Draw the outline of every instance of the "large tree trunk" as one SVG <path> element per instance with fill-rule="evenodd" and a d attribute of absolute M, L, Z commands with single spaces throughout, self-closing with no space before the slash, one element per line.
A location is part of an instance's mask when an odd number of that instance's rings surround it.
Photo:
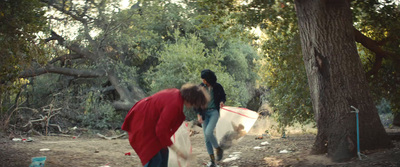
<path fill-rule="evenodd" d="M 396 113 L 395 115 L 394 113 L 393 124 L 393 125 L 398 126 L 400 126 L 400 113 Z"/>
<path fill-rule="evenodd" d="M 380 121 L 377 111 L 370 94 L 365 75 L 356 47 L 352 22 L 352 18 L 349 1 L 347 0 L 295 0 L 302 46 L 303 56 L 307 74 L 315 117 L 317 123 L 318 133 L 311 153 L 319 154 L 326 153 L 335 161 L 338 162 L 347 160 L 355 156 L 357 152 L 356 114 L 351 112 L 350 105 L 359 109 L 360 139 L 360 146 L 361 150 L 366 150 L 382 148 L 390 148 L 392 144 Z"/>

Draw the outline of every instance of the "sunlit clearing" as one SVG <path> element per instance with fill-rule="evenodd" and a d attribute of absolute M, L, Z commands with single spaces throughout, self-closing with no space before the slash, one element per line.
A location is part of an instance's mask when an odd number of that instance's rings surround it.
<path fill-rule="evenodd" d="M 262 118 L 260 117 L 255 123 L 249 134 L 256 135 L 260 135 L 268 133 L 271 137 L 281 137 L 283 133 L 282 134 L 281 129 L 279 129 L 278 123 L 271 117 L 267 116 Z M 285 135 L 287 136 L 301 134 L 315 134 L 317 133 L 317 129 L 311 124 L 309 124 L 301 126 L 300 124 L 296 123 L 295 122 L 294 126 L 288 127 L 285 128 Z"/>

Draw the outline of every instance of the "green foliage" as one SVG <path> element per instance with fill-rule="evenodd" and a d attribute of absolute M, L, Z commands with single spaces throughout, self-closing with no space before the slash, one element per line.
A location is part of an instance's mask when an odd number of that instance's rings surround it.
<path fill-rule="evenodd" d="M 175 44 L 167 44 L 164 50 L 159 53 L 160 57 L 160 64 L 155 67 L 154 70 L 149 72 L 149 82 L 152 92 L 153 93 L 166 88 L 179 88 L 183 84 L 187 82 L 196 83 L 200 82 L 199 77 L 200 71 L 206 68 L 212 69 L 216 71 L 221 71 L 225 70 L 218 63 L 223 60 L 223 55 L 211 53 L 206 56 L 209 50 L 205 50 L 205 46 L 195 35 L 190 35 L 186 38 L 177 36 L 180 34 L 175 33 L 177 39 Z"/>
<path fill-rule="evenodd" d="M 228 43 L 227 41 L 225 45 L 224 52 L 225 56 L 222 65 L 226 67 L 227 71 L 228 72 L 233 76 L 234 76 L 236 81 L 253 82 L 257 79 L 258 79 L 256 72 L 253 70 L 257 69 L 257 66 L 256 61 L 259 59 L 258 54 L 253 47 L 239 39 L 231 39 Z"/>
<path fill-rule="evenodd" d="M 29 81 L 25 79 L 18 79 L 19 72 L 28 68 L 31 67 L 31 61 L 35 60 L 35 63 L 44 64 L 47 60 L 39 40 L 37 38 L 37 33 L 45 27 L 46 23 L 46 18 L 43 16 L 44 12 L 41 7 L 44 6 L 37 0 L 28 1 L 22 0 L 15 0 L 11 1 L 7 0 L 0 0 L 0 80 L 0 117 L 1 121 L 9 117 L 15 106 L 26 102 L 27 98 L 24 94 L 24 91 Z"/>
<path fill-rule="evenodd" d="M 269 104 L 275 110 L 274 115 L 281 126 L 292 125 L 296 122 L 303 124 L 306 124 L 313 121 L 313 116 L 311 100 L 310 98 L 307 80 L 303 63 L 298 55 L 290 55 L 291 53 L 280 53 L 280 55 L 268 57 L 267 60 L 273 59 L 276 61 L 266 61 L 266 64 L 261 69 L 263 76 L 266 79 L 265 84 L 269 90 L 266 95 Z"/>
<path fill-rule="evenodd" d="M 1 64 L 0 71 L 1 91 L 1 113 L 6 112 L 15 102 L 19 94 L 18 102 L 27 101 L 31 107 L 41 107 L 50 103 L 64 107 L 70 118 L 80 116 L 82 125 L 98 128 L 112 128 L 122 121 L 121 116 L 112 107 L 111 103 L 119 97 L 115 91 L 102 91 L 110 85 L 106 77 L 91 79 L 85 79 L 53 74 L 40 76 L 27 80 L 17 80 L 17 74 L 34 63 L 40 65 L 45 65 L 49 58 L 66 54 L 76 54 L 64 48 L 47 45 L 45 49 L 36 36 L 39 31 L 46 33 L 45 25 L 66 35 L 73 34 L 76 38 L 65 38 L 67 44 L 76 43 L 83 50 L 97 56 L 95 61 L 76 61 L 68 68 L 81 69 L 96 69 L 111 70 L 116 74 L 122 86 L 130 89 L 132 85 L 147 89 L 150 94 L 166 88 L 178 88 L 186 82 L 201 83 L 200 71 L 206 68 L 215 71 L 219 81 L 224 87 L 228 97 L 227 105 L 245 107 L 257 87 L 267 90 L 266 98 L 275 111 L 276 117 L 283 127 L 298 122 L 305 124 L 314 120 L 304 64 L 301 58 L 301 51 L 295 11 L 293 1 L 285 0 L 255 0 L 247 3 L 231 0 L 201 0 L 197 1 L 187 0 L 176 3 L 171 0 L 141 0 L 139 6 L 123 10 L 116 7 L 117 1 L 90 1 L 80 6 L 72 1 L 62 1 L 66 10 L 77 16 L 83 15 L 90 20 L 85 26 L 70 16 L 62 15 L 68 19 L 60 21 L 53 19 L 50 25 L 46 25 L 42 3 L 37 0 L 28 1 L 20 0 L 0 0 L 0 28 Z M 355 24 L 364 34 L 379 42 L 384 49 L 393 53 L 399 53 L 399 19 L 398 6 L 390 1 L 369 1 L 357 0 L 352 2 Z M 393 112 L 398 112 L 400 108 L 399 90 L 400 76 L 398 61 L 387 58 L 382 62 L 383 68 L 369 80 L 376 100 L 387 99 L 388 101 L 378 106 L 379 111 L 387 112 L 388 104 Z M 359 51 L 366 72 L 372 68 L 371 60 L 374 56 L 373 53 L 360 46 Z M 260 36 L 253 36 L 248 32 L 258 27 L 262 32 Z M 61 27 L 76 26 L 78 30 L 66 30 Z M 264 56 L 260 58 L 255 48 L 259 48 Z M 87 33 L 96 33 L 90 40 Z M 7 80 L 8 91 L 3 87 Z"/>
<path fill-rule="evenodd" d="M 220 33 L 221 32 L 232 26 L 229 26 L 231 22 L 225 20 L 231 13 L 231 11 L 235 9 L 234 1 L 232 0 L 200 0 L 196 1 L 192 2 L 194 3 L 190 3 L 190 7 L 193 7 L 197 15 L 195 20 L 199 22 L 196 26 L 198 30 L 203 30 L 203 29 L 207 30 L 208 28 L 217 26 L 216 31 L 217 29 Z"/>
<path fill-rule="evenodd" d="M 12 113 L 16 105 L 19 105 L 25 103 L 27 99 L 22 95 L 21 94 L 29 81 L 24 79 L 19 79 L 9 85 L 0 85 L 4 88 L 8 88 L 4 92 L 0 91 L 0 121 L 4 122 Z M 2 128 L 4 127 L 0 127 L 0 131 Z"/>
<path fill-rule="evenodd" d="M 54 95 L 58 93 L 62 88 L 61 84 L 60 86 L 58 82 L 58 81 L 60 77 L 59 75 L 51 74 L 47 75 L 44 75 L 36 77 L 35 78 L 31 80 L 31 85 L 29 85 L 28 93 L 32 94 L 31 96 L 32 98 L 30 99 L 33 106 L 31 107 L 38 108 L 44 106 L 50 103 L 53 98 Z"/>
<path fill-rule="evenodd" d="M 400 62 L 397 55 L 400 53 L 400 32 L 400 22 L 399 3 L 393 3 L 396 2 L 391 0 L 381 1 L 376 0 L 368 1 L 356 0 L 358 1 L 352 1 L 353 12 L 355 23 L 355 27 L 368 37 L 376 41 L 379 46 L 389 54 L 379 56 L 386 56 L 382 62 L 380 70 L 367 78 L 375 100 L 377 104 L 383 98 L 389 100 L 393 112 L 396 113 L 400 112 L 400 97 L 397 95 L 400 94 L 400 68 Z M 375 54 L 362 46 L 358 45 L 359 53 L 366 72 L 372 70 Z"/>
<path fill-rule="evenodd" d="M 114 66 L 114 68 L 117 72 L 118 71 L 117 75 L 120 80 L 120 84 L 122 84 L 122 86 L 128 87 L 131 85 L 138 85 L 138 81 L 137 68 L 134 66 L 128 66 L 124 64 L 121 61 Z"/>
<path fill-rule="evenodd" d="M 384 114 L 379 114 L 380 119 L 382 124 L 383 124 L 383 126 L 391 128 L 391 126 L 393 126 L 394 115 L 391 113 L 386 113 Z"/>
<path fill-rule="evenodd" d="M 228 0 L 223 1 L 219 0 L 215 1 L 205 0 L 201 0 L 199 1 L 189 1 L 187 8 L 190 11 L 194 11 L 193 13 L 189 14 L 189 18 L 193 19 L 192 23 L 195 28 L 195 33 L 198 34 L 207 47 L 216 47 L 218 42 L 224 40 L 228 41 L 234 38 L 240 39 L 240 41 L 251 42 L 252 37 L 247 28 L 238 21 L 238 17 L 241 13 L 236 11 L 240 7 L 237 1 Z"/>
<path fill-rule="evenodd" d="M 249 67 L 246 60 L 246 55 L 249 59 L 254 58 L 255 55 L 248 55 L 244 54 L 247 50 L 243 52 L 239 52 L 240 49 L 233 47 L 238 45 L 234 45 L 225 48 L 228 44 L 223 42 L 218 44 L 218 47 L 212 50 L 208 50 L 198 37 L 191 35 L 180 37 L 179 33 L 175 33 L 175 39 L 176 43 L 167 44 L 164 50 L 160 52 L 160 64 L 148 73 L 147 79 L 153 93 L 166 88 L 178 88 L 185 83 L 201 83 L 200 72 L 204 69 L 210 69 L 216 72 L 218 82 L 222 84 L 227 94 L 227 105 L 238 106 L 244 106 L 249 101 L 250 97 L 246 83 L 255 82 L 254 75 Z M 227 67 L 222 64 L 233 63 L 229 65 L 242 63 L 247 64 L 238 67 L 238 72 L 232 69 L 231 73 L 227 71 Z M 244 48 L 249 49 L 247 45 L 243 44 Z M 240 79 L 245 79 L 242 81 L 238 80 Z M 230 69 L 234 67 L 231 65 Z M 244 60 L 244 62 L 238 62 Z M 237 74 L 238 78 L 235 77 Z"/>
<path fill-rule="evenodd" d="M 245 5 L 238 11 L 242 13 L 239 22 L 250 27 L 260 27 L 264 34 L 259 39 L 263 44 L 262 49 L 266 56 L 260 63 L 262 65 L 260 71 L 261 78 L 260 85 L 266 87 L 269 91 L 267 94 L 267 100 L 274 109 L 274 114 L 282 125 L 290 125 L 295 122 L 306 123 L 313 120 L 313 115 L 311 102 L 303 63 L 300 58 L 301 52 L 295 11 L 293 1 L 283 0 L 278 1 L 271 0 L 267 1 L 253 1 Z M 382 44 L 383 49 L 392 53 L 399 53 L 399 22 L 398 4 L 394 3 L 390 0 L 386 1 L 380 1 L 376 0 L 370 1 L 357 0 L 352 2 L 353 14 L 356 28 L 361 30 L 364 34 Z M 391 58 L 387 58 L 382 63 L 383 67 L 379 72 L 370 79 L 370 85 L 375 98 L 378 102 L 383 97 L 389 100 L 394 113 L 400 108 L 398 104 L 400 100 L 398 95 L 400 79 L 399 64 Z M 359 49 L 360 56 L 366 71 L 369 71 L 372 67 L 371 61 L 374 56 L 372 52 L 360 46 Z"/>
<path fill-rule="evenodd" d="M 13 82 L 17 80 L 18 72 L 30 66 L 30 62 L 34 59 L 39 63 L 43 63 L 47 60 L 43 58 L 43 52 L 39 43 L 36 37 L 36 33 L 42 30 L 46 24 L 46 20 L 44 16 L 44 12 L 41 8 L 43 5 L 37 0 L 28 1 L 22 0 L 15 0 L 11 1 L 7 0 L 0 0 L 0 59 L 2 60 L 0 64 L 0 93 L 8 89 L 7 86 L 11 86 Z"/>
<path fill-rule="evenodd" d="M 163 41 L 162 36 L 154 29 L 163 29 L 156 27 L 162 26 L 158 20 L 160 19 L 158 14 L 164 10 L 159 6 L 155 5 L 151 6 L 144 5 L 140 10 L 142 14 L 139 14 L 138 9 L 125 10 L 117 14 L 113 17 L 112 28 L 116 31 L 101 32 L 106 34 L 107 39 L 105 45 L 109 45 L 119 53 L 115 59 L 121 59 L 133 66 L 141 66 L 148 56 L 154 53 L 158 48 Z M 98 36 L 102 38 L 102 35 Z"/>
<path fill-rule="evenodd" d="M 81 116 L 82 122 L 83 127 L 88 127 L 94 129 L 114 129 L 121 126 L 121 122 L 123 122 L 124 117 L 119 113 L 116 112 L 114 108 L 110 103 L 104 102 L 100 102 L 99 99 L 99 94 L 94 92 L 92 92 L 88 94 L 88 98 L 86 100 L 85 111 L 83 115 Z"/>
<path fill-rule="evenodd" d="M 262 32 L 259 38 L 263 52 L 266 56 L 258 62 L 261 66 L 259 70 L 260 80 L 259 85 L 267 89 L 265 98 L 274 111 L 274 116 L 281 127 L 292 125 L 297 122 L 304 125 L 314 121 L 312 107 L 304 64 L 301 54 L 301 48 L 293 2 L 273 1 L 254 1 L 245 8 L 246 14 L 241 21 L 252 26 L 260 26 Z M 251 7 L 258 7 L 253 9 Z"/>
<path fill-rule="evenodd" d="M 385 114 L 392 113 L 390 105 L 390 102 L 387 100 L 383 98 L 382 98 L 379 104 L 376 106 L 379 114 Z"/>
<path fill-rule="evenodd" d="M 115 28 L 116 31 L 104 32 L 105 33 L 109 33 L 107 43 L 120 53 L 116 59 L 123 61 L 125 65 L 137 67 L 137 71 L 139 75 L 139 85 L 146 90 L 150 90 L 150 86 L 143 82 L 145 75 L 141 75 L 153 67 L 158 65 L 159 59 L 159 53 L 168 41 L 174 41 L 173 35 L 176 30 L 183 34 L 193 31 L 194 27 L 192 24 L 193 20 L 189 18 L 190 12 L 178 4 L 172 3 L 169 1 L 158 0 L 154 1 L 142 1 L 140 7 L 122 11 L 113 17 Z"/>
<path fill-rule="evenodd" d="M 224 59 L 221 63 L 222 66 L 226 67 L 226 71 L 232 76 L 235 81 L 231 87 L 237 87 L 241 89 L 234 90 L 233 98 L 237 98 L 237 106 L 246 107 L 248 103 L 254 94 L 255 93 L 256 81 L 258 79 L 257 69 L 260 67 L 255 63 L 259 60 L 259 56 L 254 47 L 237 38 L 233 38 L 226 42 L 224 46 L 223 53 L 225 55 Z"/>

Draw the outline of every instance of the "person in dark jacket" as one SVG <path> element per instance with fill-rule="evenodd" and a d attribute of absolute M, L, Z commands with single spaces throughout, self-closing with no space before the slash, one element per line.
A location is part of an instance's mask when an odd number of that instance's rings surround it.
<path fill-rule="evenodd" d="M 175 151 L 178 156 L 185 159 L 189 156 L 177 148 L 171 140 L 171 136 L 175 133 L 185 119 L 183 111 L 184 106 L 189 107 L 196 107 L 205 108 L 210 98 L 209 95 L 204 88 L 198 85 L 190 84 L 184 84 L 181 89 L 166 89 L 158 92 L 137 102 L 130 110 L 126 117 L 121 129 L 128 132 L 130 144 L 137 154 L 145 167 L 166 167 L 168 164 L 168 160 L 169 154 L 168 147 Z"/>
<path fill-rule="evenodd" d="M 226 100 L 226 95 L 223 86 L 217 82 L 217 78 L 214 72 L 208 69 L 206 69 L 201 72 L 201 77 L 203 81 L 200 85 L 206 88 L 206 89 L 210 95 L 210 100 L 206 109 L 198 111 L 198 122 L 201 123 L 203 128 L 205 139 L 206 148 L 211 160 L 208 166 L 216 166 L 216 160 L 219 161 L 223 158 L 223 150 L 219 145 L 217 140 L 214 134 L 214 130 L 218 121 L 219 117 L 219 111 L 221 107 L 223 107 Z M 213 147 L 216 149 L 217 158 L 215 159 Z"/>

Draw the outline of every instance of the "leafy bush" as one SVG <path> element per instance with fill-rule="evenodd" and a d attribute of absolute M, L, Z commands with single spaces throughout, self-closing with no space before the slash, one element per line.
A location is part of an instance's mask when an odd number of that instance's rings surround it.
<path fill-rule="evenodd" d="M 379 104 L 376 106 L 378 111 L 379 115 L 383 114 L 387 114 L 392 113 L 392 112 L 391 108 L 390 103 L 387 99 L 383 98 L 382 98 Z"/>
<path fill-rule="evenodd" d="M 90 92 L 89 94 L 88 92 L 88 96 L 86 99 L 85 105 L 85 109 L 84 113 L 80 117 L 82 121 L 83 122 L 81 122 L 84 127 L 87 127 L 95 129 L 114 129 L 120 126 L 124 119 L 124 117 L 115 111 L 115 109 L 111 104 L 107 102 L 103 102 L 99 101 L 100 97 L 99 92 Z"/>
<path fill-rule="evenodd" d="M 227 100 L 226 105 L 237 106 L 245 106 L 250 99 L 249 92 L 247 88 L 250 85 L 254 85 L 255 79 L 254 74 L 250 73 L 248 61 L 244 58 L 237 58 L 240 57 L 249 57 L 249 54 L 256 54 L 256 52 L 245 54 L 236 47 L 226 47 L 227 44 L 223 42 L 217 44 L 219 46 L 209 51 L 199 38 L 192 34 L 184 37 L 179 36 L 179 32 L 174 34 L 176 43 L 172 43 L 166 44 L 165 49 L 159 52 L 160 57 L 159 60 L 160 64 L 155 67 L 147 73 L 146 79 L 150 86 L 151 92 L 152 93 L 168 88 L 180 88 L 181 84 L 188 83 L 200 84 L 201 82 L 200 74 L 203 69 L 211 69 L 217 74 L 218 81 L 224 88 L 227 95 Z M 227 72 L 226 67 L 222 63 L 226 58 L 229 62 L 242 63 L 246 64 L 235 68 L 243 69 L 241 70 Z M 246 79 L 243 82 L 242 79 Z M 254 82 L 250 84 L 249 82 Z"/>
<path fill-rule="evenodd" d="M 387 113 L 383 114 L 379 114 L 380 119 L 383 126 L 388 127 L 392 126 L 394 117 L 392 113 Z"/>

